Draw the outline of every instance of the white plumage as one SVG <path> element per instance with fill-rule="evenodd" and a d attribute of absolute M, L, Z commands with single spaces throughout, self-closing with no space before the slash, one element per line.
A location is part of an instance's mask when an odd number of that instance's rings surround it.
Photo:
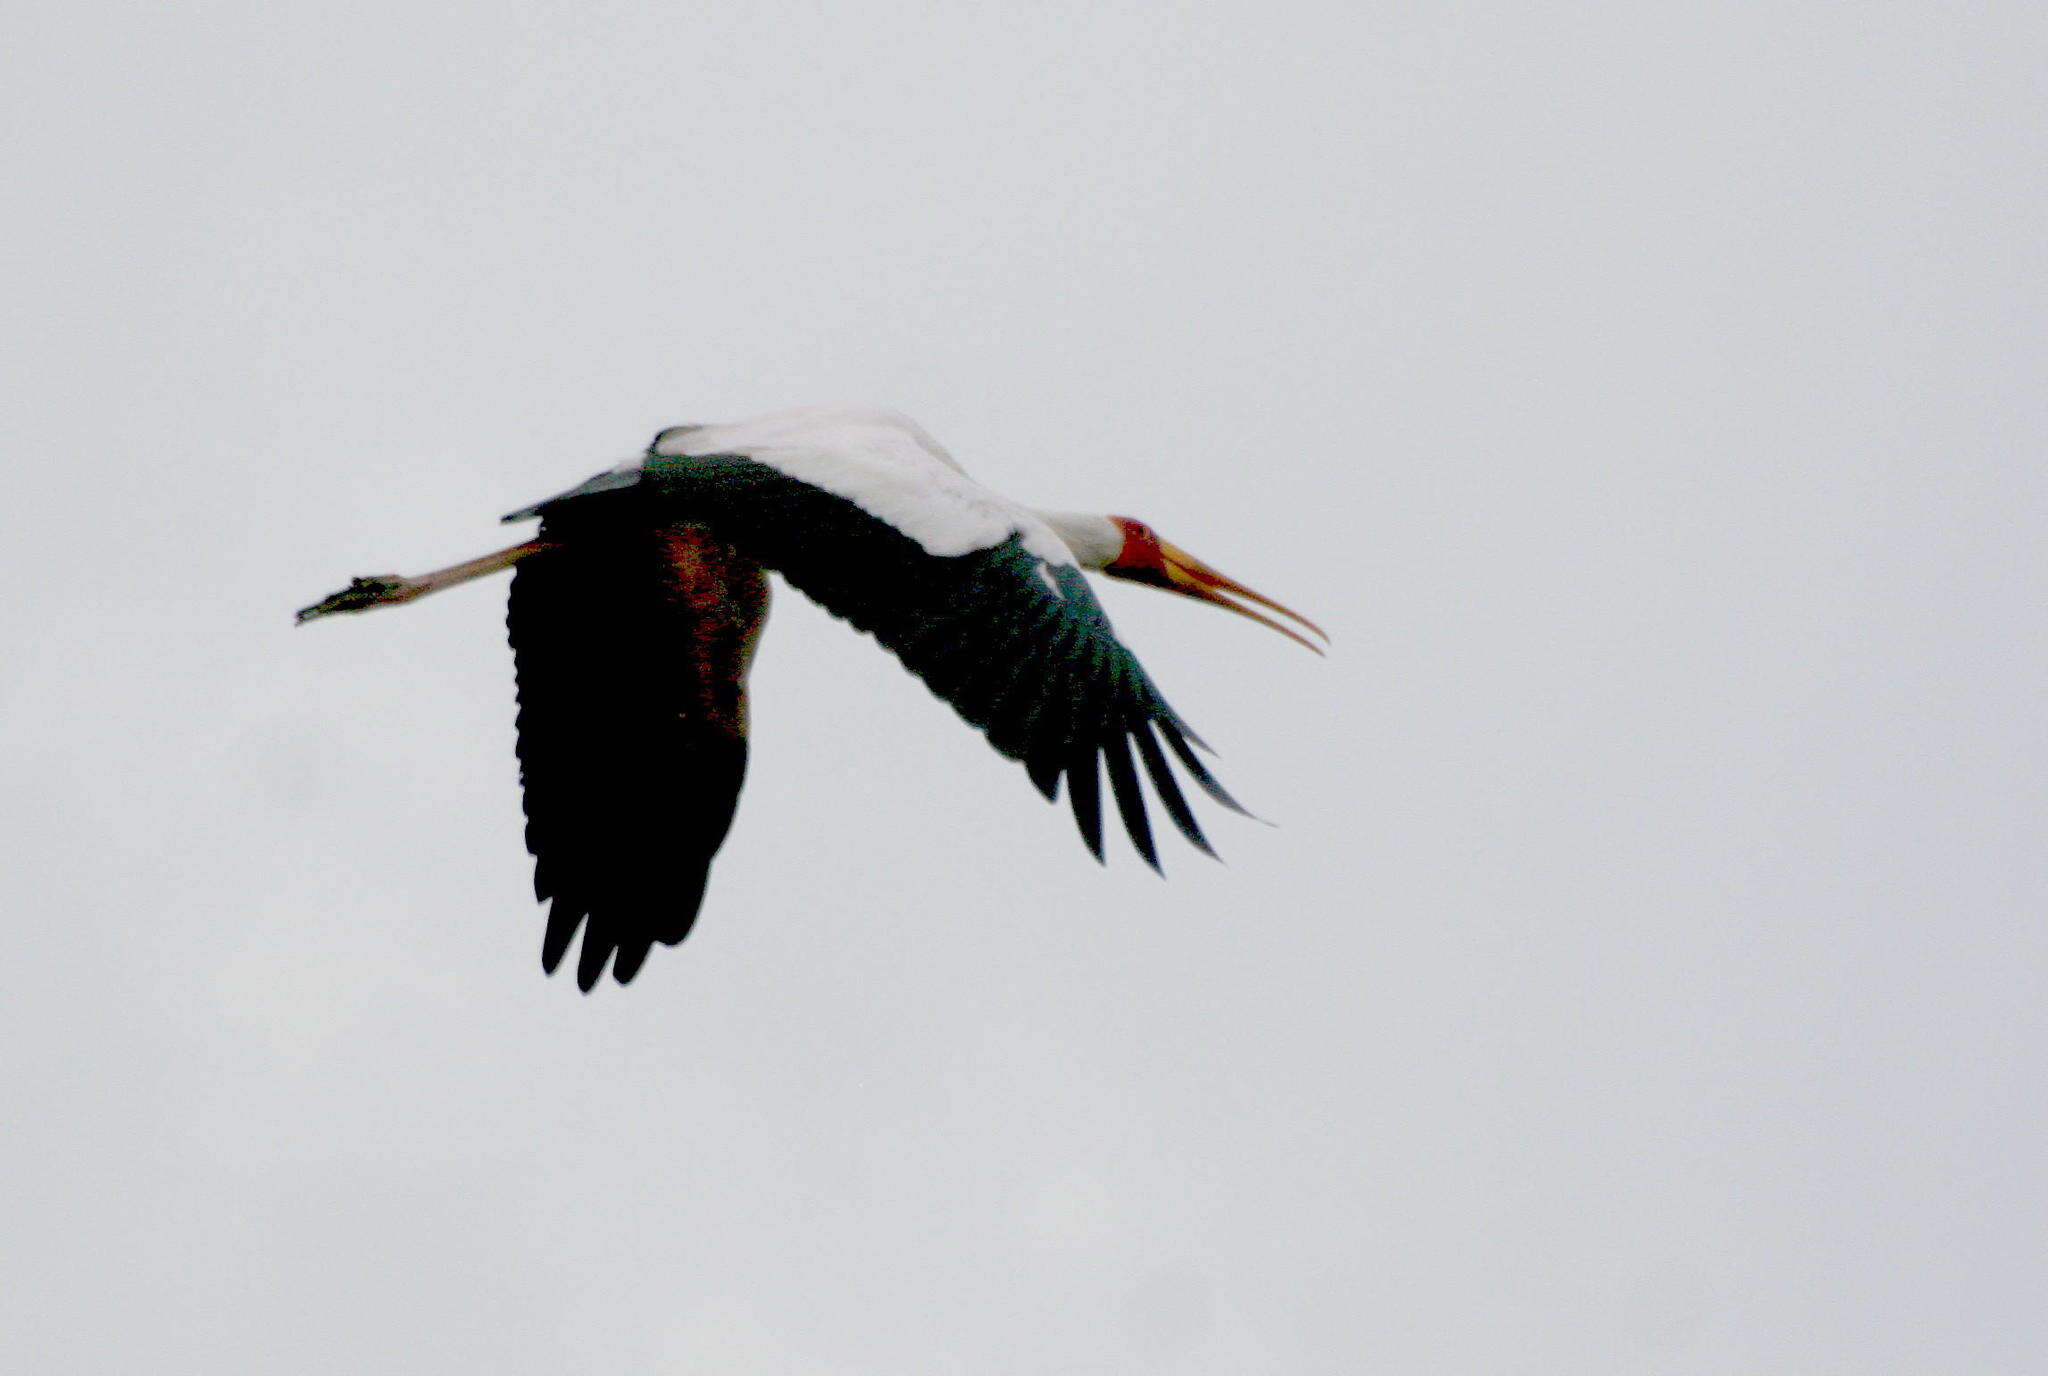
<path fill-rule="evenodd" d="M 648 457 L 699 457 L 736 453 L 849 501 L 913 539 L 933 557 L 955 557 L 997 545 L 1017 533 L 1030 553 L 1053 564 L 1075 563 L 1071 549 L 1040 515 L 987 489 L 969 477 L 949 452 L 910 418 L 892 410 L 847 402 L 786 409 L 731 423 L 674 427 L 657 436 Z"/>

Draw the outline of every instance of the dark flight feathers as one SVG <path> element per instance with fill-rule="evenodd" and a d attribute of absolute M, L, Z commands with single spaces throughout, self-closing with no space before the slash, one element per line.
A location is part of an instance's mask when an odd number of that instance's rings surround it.
<path fill-rule="evenodd" d="M 1063 781 L 1078 829 L 1092 854 L 1102 860 L 1101 774 L 1136 852 L 1159 868 L 1140 772 L 1177 829 L 1197 849 L 1213 854 L 1175 776 L 1174 764 L 1221 806 L 1244 812 L 1195 756 L 1196 739 L 1119 640 L 1079 568 L 1044 563 L 1016 538 L 954 558 L 939 558 L 853 503 L 742 456 L 651 458 L 639 482 L 621 485 L 616 478 L 538 505 L 545 538 L 565 545 L 518 567 L 510 620 L 520 680 L 520 748 L 538 893 L 555 899 L 543 958 L 551 971 L 587 921 L 579 979 L 588 989 L 614 948 L 616 977 L 629 980 L 654 941 L 679 942 L 693 919 L 709 862 L 728 829 L 745 761 L 745 733 L 718 732 L 677 706 L 704 671 L 679 661 L 700 639 L 687 608 L 662 592 L 663 541 L 691 528 L 737 560 L 772 569 L 821 606 L 873 636 L 1006 756 L 1021 761 L 1041 794 L 1056 801 Z"/>
<path fill-rule="evenodd" d="M 701 903 L 710 863 L 729 830 L 746 768 L 745 668 L 765 607 L 764 577 L 697 533 L 629 526 L 595 529 L 565 511 L 546 527 L 563 544 L 516 569 L 507 614 L 518 682 L 518 748 L 536 897 L 552 901 L 543 950 L 543 966 L 552 973 L 583 928 L 577 980 L 587 992 L 610 959 L 619 983 L 634 977 L 655 942 L 674 945 L 687 935 Z"/>

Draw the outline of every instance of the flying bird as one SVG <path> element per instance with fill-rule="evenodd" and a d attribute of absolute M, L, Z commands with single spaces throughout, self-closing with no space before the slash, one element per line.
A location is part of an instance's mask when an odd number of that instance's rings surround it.
<path fill-rule="evenodd" d="M 919 425 L 892 411 L 839 404 L 791 409 L 733 423 L 665 428 L 642 455 L 503 519 L 541 521 L 536 538 L 429 575 L 367 577 L 297 613 L 298 622 L 404 602 L 511 567 L 508 628 L 516 666 L 518 751 L 536 898 L 551 902 L 541 958 L 552 975 L 582 931 L 576 981 L 588 993 L 608 967 L 621 985 L 634 979 L 654 945 L 682 942 L 697 918 L 711 862 L 731 827 L 747 761 L 747 675 L 769 604 L 768 571 L 883 644 L 1055 802 L 1062 787 L 1085 845 L 1102 860 L 1101 776 L 1137 854 L 1159 869 L 1139 768 L 1170 821 L 1196 849 L 1213 853 L 1176 777 L 1176 769 L 1223 808 L 1244 812 L 1195 753 L 1202 746 L 1114 633 L 1081 570 L 1166 589 L 1252 618 L 1316 650 L 1316 645 L 1268 611 L 1328 640 L 1311 621 L 1205 565 L 1132 518 L 1029 509 L 979 486 Z"/>

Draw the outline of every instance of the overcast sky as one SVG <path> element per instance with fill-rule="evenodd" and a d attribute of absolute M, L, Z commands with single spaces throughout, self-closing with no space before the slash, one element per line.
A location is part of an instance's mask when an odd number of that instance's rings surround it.
<path fill-rule="evenodd" d="M 2044 1033 L 2044 246 L 2048 24 L 2038 4 L 576 3 L 48 3 L 14 10 L 6 86 L 4 662 L 0 683 L 9 948 L 0 1013 L 0 1368 L 33 1373 L 1561 1373 L 2030 1374 L 2046 1345 Z M 1270 828 L 1215 816 L 1222 867 L 1180 848 L 1162 884 L 1124 851 L 1098 870 L 1060 813 L 877 649 L 784 591 L 757 669 L 754 773 L 696 934 L 623 989 L 543 979 L 520 831 L 501 579 L 410 608 L 292 630 L 289 613 L 360 572 L 417 572 L 502 543 L 494 518 L 637 450 L 658 427 L 847 397 L 904 408 L 996 489 L 1037 505 L 1130 513 L 1332 631 L 1327 661 L 1250 624 L 1136 587 L 1104 592 L 1117 625 Z"/>

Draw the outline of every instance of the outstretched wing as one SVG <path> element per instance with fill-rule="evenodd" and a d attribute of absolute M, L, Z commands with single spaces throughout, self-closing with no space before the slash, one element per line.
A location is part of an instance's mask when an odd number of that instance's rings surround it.
<path fill-rule="evenodd" d="M 1138 853 L 1156 870 L 1158 863 L 1140 770 L 1173 823 L 1193 845 L 1213 854 L 1176 777 L 1177 768 L 1223 806 L 1243 812 L 1196 757 L 1194 737 L 1113 631 L 1097 599 L 1057 536 L 1034 516 L 972 483 L 934 446 L 886 415 L 865 414 L 821 437 L 816 425 L 762 435 L 731 427 L 693 427 L 659 437 L 637 481 L 622 489 L 617 473 L 534 509 L 547 515 L 564 508 L 653 504 L 666 518 L 703 523 L 742 555 L 776 571 L 820 605 L 875 637 L 1006 756 L 1020 761 L 1049 801 L 1064 787 L 1078 827 L 1091 852 L 1102 859 L 1101 780 L 1105 772 L 1122 823 Z M 734 443 L 748 443 L 749 453 L 722 452 Z"/>
<path fill-rule="evenodd" d="M 552 974 L 582 929 L 577 983 L 590 991 L 608 962 L 622 985 L 634 978 L 654 943 L 675 944 L 687 936 L 701 903 L 710 863 L 729 831 L 746 766 L 746 673 L 766 608 L 766 581 L 760 569 L 700 529 L 608 522 L 602 509 L 575 502 L 551 511 L 542 530 L 555 547 L 522 562 L 515 572 L 507 616 L 518 682 L 518 748 L 536 897 L 552 901 L 543 950 L 543 966 Z"/>

